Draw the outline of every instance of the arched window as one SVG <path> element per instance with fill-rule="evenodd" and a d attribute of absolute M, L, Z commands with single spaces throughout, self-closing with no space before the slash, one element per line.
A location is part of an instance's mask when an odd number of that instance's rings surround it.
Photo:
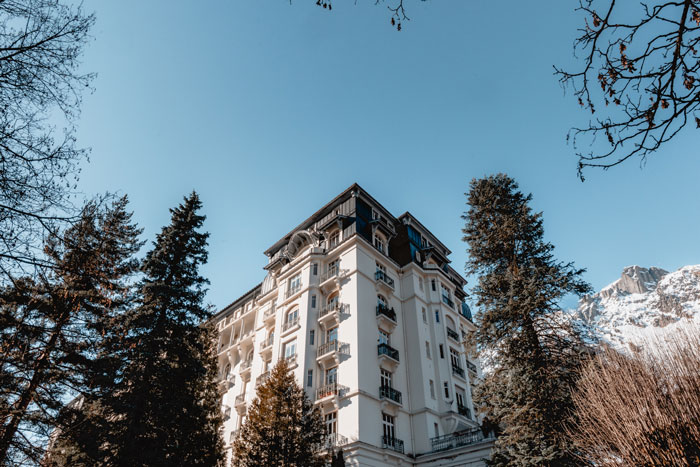
<path fill-rule="evenodd" d="M 327 302 L 327 309 L 329 310 L 333 310 L 337 308 L 339 304 L 339 294 L 336 292 L 328 297 Z"/>
<path fill-rule="evenodd" d="M 446 316 L 446 322 L 447 328 L 453 330 L 451 331 L 456 331 L 457 328 L 456 327 L 455 323 L 451 317 L 450 316 Z"/>
<path fill-rule="evenodd" d="M 387 253 L 386 239 L 380 232 L 376 231 L 375 230 L 373 237 L 373 244 L 376 249 L 381 252 L 385 254 Z"/>

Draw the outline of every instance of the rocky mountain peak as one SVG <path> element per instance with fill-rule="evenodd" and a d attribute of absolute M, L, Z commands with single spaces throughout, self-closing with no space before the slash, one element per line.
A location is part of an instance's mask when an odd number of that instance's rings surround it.
<path fill-rule="evenodd" d="M 620 279 L 601 290 L 599 294 L 601 298 L 608 298 L 617 294 L 637 294 L 650 292 L 655 289 L 658 283 L 669 272 L 660 268 L 654 267 L 646 268 L 635 265 L 624 268 L 621 275 Z"/>

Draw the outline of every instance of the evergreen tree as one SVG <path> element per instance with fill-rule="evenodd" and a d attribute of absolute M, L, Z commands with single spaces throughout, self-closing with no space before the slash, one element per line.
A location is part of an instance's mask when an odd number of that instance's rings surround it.
<path fill-rule="evenodd" d="M 478 284 L 472 289 L 481 312 L 476 315 L 477 330 L 470 336 L 470 341 L 481 353 L 492 359 L 494 370 L 486 376 L 475 395 L 475 400 L 488 420 L 502 428 L 491 462 L 496 465 L 577 465 L 569 451 L 570 447 L 563 433 L 568 414 L 572 407 L 572 390 L 586 350 L 578 332 L 559 319 L 559 303 L 566 294 L 585 294 L 590 288 L 580 277 L 584 270 L 574 268 L 573 264 L 557 262 L 553 256 L 553 246 L 544 240 L 542 213 L 533 213 L 529 205 L 532 196 L 521 193 L 516 182 L 505 175 L 501 174 L 471 181 L 468 197 L 469 210 L 462 216 L 466 221 L 463 239 L 468 245 L 467 273 L 479 276 Z"/>
<path fill-rule="evenodd" d="M 320 413 L 306 397 L 304 391 L 296 382 L 285 360 L 280 360 L 271 371 L 270 378 L 257 389 L 257 396 L 249 408 L 247 416 L 238 436 L 233 445 L 234 465 L 241 467 L 320 467 L 326 465 L 327 457 L 321 454 L 324 447 L 325 429 Z"/>
<path fill-rule="evenodd" d="M 199 275 L 199 267 L 207 262 L 207 233 L 200 232 L 205 217 L 198 213 L 202 204 L 194 191 L 181 205 L 171 211 L 171 224 L 163 228 L 141 266 L 144 277 L 140 283 L 137 305 L 125 314 L 117 327 L 117 338 L 105 353 L 118 356 L 118 361 L 124 363 L 116 371 L 115 383 L 112 388 L 106 377 L 98 407 L 91 408 L 104 422 L 105 431 L 98 434 L 97 439 L 107 444 L 94 449 L 100 456 L 99 465 L 138 466 L 215 466 L 223 459 L 222 422 L 219 392 L 216 383 L 217 369 L 214 328 L 200 325 L 210 317 L 210 309 L 203 305 L 207 280 Z"/>
<path fill-rule="evenodd" d="M 108 321 L 112 319 L 128 299 L 128 279 L 136 270 L 138 265 L 133 256 L 140 246 L 137 238 L 140 232 L 131 222 L 131 215 L 126 211 L 127 199 L 122 197 L 106 209 L 93 202 L 86 206 L 77 222 L 63 233 L 48 240 L 44 251 L 53 266 L 48 274 L 20 279 L 0 292 L 0 328 L 3 335 L 0 367 L 0 464 L 18 465 L 25 461 L 37 463 L 43 454 L 41 443 L 52 429 L 59 423 L 57 416 L 67 394 L 86 391 L 90 384 L 90 368 L 97 349 L 95 345 Z"/>

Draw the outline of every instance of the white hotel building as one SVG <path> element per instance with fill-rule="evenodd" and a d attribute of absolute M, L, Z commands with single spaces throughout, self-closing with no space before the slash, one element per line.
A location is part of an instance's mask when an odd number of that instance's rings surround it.
<path fill-rule="evenodd" d="M 355 183 L 264 252 L 269 258 L 265 280 L 213 317 L 219 332 L 218 353 L 225 418 L 224 435 L 228 447 L 244 420 L 248 405 L 278 359 L 289 358 L 297 379 L 322 412 L 332 443 L 342 448 L 347 466 L 482 466 L 494 440 L 484 438 L 475 419 L 471 387 L 481 370 L 478 361 L 470 357 L 462 342 L 464 333 L 473 327 L 470 310 L 464 302 L 465 279 L 449 265 L 449 250 L 408 212 L 396 218 Z"/>

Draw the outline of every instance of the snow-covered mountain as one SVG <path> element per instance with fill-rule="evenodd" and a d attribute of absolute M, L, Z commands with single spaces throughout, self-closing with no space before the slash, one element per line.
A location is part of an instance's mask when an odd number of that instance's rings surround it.
<path fill-rule="evenodd" d="M 670 273 L 657 267 L 646 268 L 635 266 L 629 266 L 624 269 L 620 278 L 597 293 L 582 298 L 577 309 L 571 311 L 571 317 L 583 323 L 596 335 L 601 339 L 616 346 L 625 346 L 639 340 L 675 327 L 687 319 L 700 323 L 700 265 L 684 266 L 676 271 Z"/>

